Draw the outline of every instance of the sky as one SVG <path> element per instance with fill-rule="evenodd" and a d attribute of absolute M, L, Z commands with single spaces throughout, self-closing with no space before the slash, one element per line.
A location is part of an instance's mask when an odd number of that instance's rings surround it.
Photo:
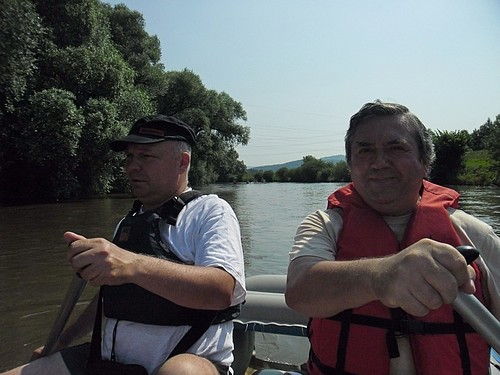
<path fill-rule="evenodd" d="M 250 127 L 250 140 L 247 146 L 238 146 L 237 151 L 248 168 L 299 160 L 308 155 L 318 158 L 344 153 L 344 137 L 350 117 L 366 103 L 378 99 L 405 105 L 429 128 L 435 131 L 475 130 L 500 113 L 500 0 L 183 0 L 103 0 L 112 5 L 121 3 L 143 15 L 147 32 L 160 38 L 163 62 L 167 71 L 190 70 L 200 77 L 206 88 L 226 93 L 243 105 L 248 119 L 239 123 Z"/>

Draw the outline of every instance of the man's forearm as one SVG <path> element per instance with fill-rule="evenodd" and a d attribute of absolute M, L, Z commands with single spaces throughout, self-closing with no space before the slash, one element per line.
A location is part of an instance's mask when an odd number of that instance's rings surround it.
<path fill-rule="evenodd" d="M 358 307 L 376 299 L 371 283 L 371 265 L 379 260 L 375 259 L 367 259 L 352 261 L 320 261 L 313 257 L 301 257 L 292 261 L 289 267 L 286 295 L 287 305 L 307 316 L 314 317 L 328 317 L 350 308 Z"/>
<path fill-rule="evenodd" d="M 129 281 L 138 285 L 162 297 L 166 298 L 179 305 L 192 308 L 217 310 L 226 308 L 230 306 L 235 285 L 235 280 L 229 273 L 222 269 L 214 267 L 205 267 L 181 264 L 162 259 L 140 255 L 140 259 L 136 264 L 135 270 Z"/>

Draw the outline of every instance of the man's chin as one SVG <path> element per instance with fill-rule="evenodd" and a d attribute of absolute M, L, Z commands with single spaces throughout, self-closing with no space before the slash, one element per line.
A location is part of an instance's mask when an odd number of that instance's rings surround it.
<path fill-rule="evenodd" d="M 140 197 L 144 195 L 145 191 L 145 190 L 138 187 L 131 186 L 131 190 L 132 194 L 135 198 L 140 199 Z"/>
<path fill-rule="evenodd" d="M 378 194 L 371 194 L 367 203 L 377 209 L 381 207 L 389 207 L 398 201 L 398 197 L 394 197 L 394 195 L 386 192 L 382 192 Z"/>
<path fill-rule="evenodd" d="M 399 183 L 398 179 L 392 178 L 387 178 L 385 179 L 374 179 L 370 180 L 368 185 L 373 191 L 378 192 L 383 192 L 384 190 L 393 189 L 397 187 Z"/>

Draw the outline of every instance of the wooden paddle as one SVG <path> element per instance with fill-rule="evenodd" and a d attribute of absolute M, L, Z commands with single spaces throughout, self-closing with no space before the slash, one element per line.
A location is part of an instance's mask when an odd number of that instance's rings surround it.
<path fill-rule="evenodd" d="M 86 284 L 86 281 L 82 279 L 75 274 L 73 277 L 64 299 L 59 309 L 58 314 L 55 320 L 44 347 L 41 356 L 47 356 L 53 353 L 55 349 L 58 340 L 71 314 L 83 291 Z"/>

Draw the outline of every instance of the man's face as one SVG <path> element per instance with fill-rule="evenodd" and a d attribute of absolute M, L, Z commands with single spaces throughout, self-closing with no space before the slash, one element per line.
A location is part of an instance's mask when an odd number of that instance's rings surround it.
<path fill-rule="evenodd" d="M 415 138 L 402 123 L 402 119 L 396 116 L 373 117 L 364 121 L 358 126 L 351 147 L 351 176 L 355 187 L 367 204 L 384 215 L 396 216 L 410 213 L 415 207 L 418 201 L 422 181 L 426 174 L 425 168 L 421 161 L 417 144 Z"/>
<path fill-rule="evenodd" d="M 175 195 L 179 193 L 179 189 L 183 190 L 181 176 L 185 171 L 183 154 L 177 151 L 177 142 L 164 141 L 151 144 L 128 144 L 126 151 L 126 158 L 125 169 L 134 196 L 142 201 L 146 209 L 153 209 L 160 206 Z"/>

